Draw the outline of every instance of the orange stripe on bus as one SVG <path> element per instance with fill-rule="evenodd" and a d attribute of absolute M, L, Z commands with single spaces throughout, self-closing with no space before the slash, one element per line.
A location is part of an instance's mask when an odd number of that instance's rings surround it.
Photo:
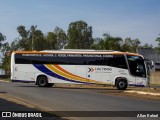
<path fill-rule="evenodd" d="M 58 65 L 54 65 L 56 68 L 70 75 L 84 79 L 87 79 L 82 77 L 81 77 L 71 73 L 67 71 Z"/>

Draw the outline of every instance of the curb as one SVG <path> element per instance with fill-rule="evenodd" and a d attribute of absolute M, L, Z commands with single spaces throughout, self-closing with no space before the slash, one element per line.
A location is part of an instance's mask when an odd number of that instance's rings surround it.
<path fill-rule="evenodd" d="M 160 93 L 156 93 L 148 92 L 141 91 L 137 91 L 131 90 L 133 91 L 125 91 L 123 92 L 130 93 L 134 93 L 146 95 L 159 96 L 160 96 Z"/>

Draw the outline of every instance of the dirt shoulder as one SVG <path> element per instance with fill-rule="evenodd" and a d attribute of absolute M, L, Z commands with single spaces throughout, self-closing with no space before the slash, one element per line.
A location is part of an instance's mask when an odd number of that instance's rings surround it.
<path fill-rule="evenodd" d="M 124 95 L 127 96 L 138 98 L 144 99 L 147 100 L 160 100 L 160 87 L 158 86 L 153 86 L 149 87 L 138 87 L 130 88 L 123 92 Z"/>

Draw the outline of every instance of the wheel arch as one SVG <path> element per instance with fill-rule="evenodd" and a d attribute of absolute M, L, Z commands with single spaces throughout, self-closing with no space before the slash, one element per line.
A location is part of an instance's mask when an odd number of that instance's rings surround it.
<path fill-rule="evenodd" d="M 36 79 L 35 85 L 37 85 L 37 81 L 39 77 L 46 77 L 46 78 L 48 82 L 48 78 L 47 75 L 43 74 L 40 74 L 36 75 L 35 81 Z"/>

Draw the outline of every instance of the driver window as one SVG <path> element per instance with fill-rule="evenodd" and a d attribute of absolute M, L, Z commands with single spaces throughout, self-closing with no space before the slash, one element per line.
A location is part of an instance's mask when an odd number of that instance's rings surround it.
<path fill-rule="evenodd" d="M 145 73 L 144 64 L 142 63 L 137 63 L 136 70 L 136 75 L 140 77 L 145 77 Z"/>

